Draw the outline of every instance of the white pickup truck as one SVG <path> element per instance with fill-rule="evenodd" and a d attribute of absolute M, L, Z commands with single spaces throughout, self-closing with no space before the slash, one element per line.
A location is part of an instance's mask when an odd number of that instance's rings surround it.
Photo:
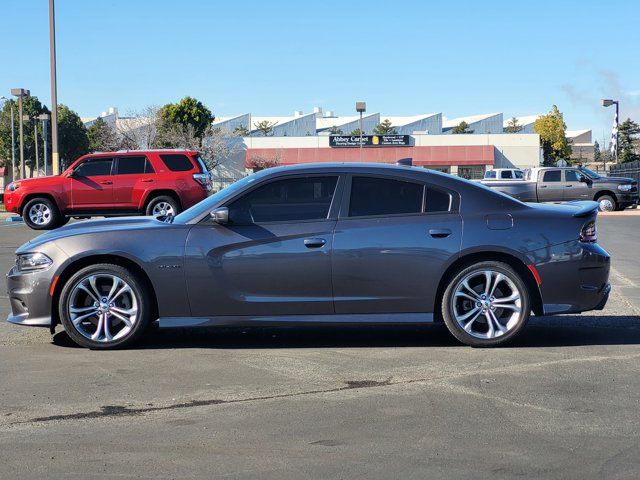
<path fill-rule="evenodd" d="M 499 168 L 487 171 L 484 176 L 484 180 L 490 181 L 511 180 L 524 180 L 524 173 L 522 170 L 513 168 Z"/>

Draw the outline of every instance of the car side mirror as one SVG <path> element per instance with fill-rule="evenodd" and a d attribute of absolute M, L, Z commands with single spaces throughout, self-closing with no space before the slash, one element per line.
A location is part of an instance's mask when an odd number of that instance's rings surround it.
<path fill-rule="evenodd" d="M 210 216 L 213 222 L 223 225 L 229 223 L 229 211 L 227 207 L 220 207 L 210 212 Z"/>
<path fill-rule="evenodd" d="M 588 180 L 586 176 L 581 175 L 579 178 L 579 182 L 586 183 L 588 183 Z"/>

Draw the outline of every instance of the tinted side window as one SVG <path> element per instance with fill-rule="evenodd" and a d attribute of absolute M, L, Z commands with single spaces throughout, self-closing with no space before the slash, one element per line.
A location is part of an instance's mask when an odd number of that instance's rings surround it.
<path fill-rule="evenodd" d="M 507 170 L 502 172 L 502 178 L 507 179 L 513 179 L 512 172 Z"/>
<path fill-rule="evenodd" d="M 352 181 L 349 212 L 349 216 L 353 217 L 358 216 L 384 215 L 418 213 L 422 212 L 422 207 L 424 186 L 412 182 L 390 179 L 370 177 L 353 177 Z"/>
<path fill-rule="evenodd" d="M 485 172 L 485 178 L 490 179 L 496 178 L 496 172 L 492 170 L 490 171 Z"/>
<path fill-rule="evenodd" d="M 427 213 L 446 212 L 450 211 L 451 201 L 451 197 L 449 193 L 435 189 L 431 188 L 427 188 L 426 197 L 426 203 L 425 210 Z"/>
<path fill-rule="evenodd" d="M 125 157 L 120 157 L 118 160 L 118 165 L 117 174 L 134 174 L 153 173 L 153 169 L 147 160 L 145 156 L 129 156 Z"/>
<path fill-rule="evenodd" d="M 80 166 L 75 169 L 75 174 L 78 176 L 86 177 L 106 175 L 111 175 L 111 171 L 113 160 L 112 158 L 92 158 L 94 159 L 89 159 L 81 164 Z"/>
<path fill-rule="evenodd" d="M 259 223 L 281 221 L 319 220 L 327 218 L 337 183 L 338 176 L 318 177 L 292 178 L 271 182 L 250 192 L 234 202 L 229 207 L 229 216 L 232 223 L 239 224 Z"/>
<path fill-rule="evenodd" d="M 544 172 L 543 177 L 543 182 L 560 182 L 561 180 L 561 171 L 559 170 L 549 170 Z"/>
<path fill-rule="evenodd" d="M 516 179 L 523 179 L 524 175 L 522 171 L 515 171 L 514 174 Z"/>
<path fill-rule="evenodd" d="M 167 168 L 171 171 L 175 172 L 184 171 L 188 171 L 193 170 L 194 166 L 191 161 L 186 155 L 178 154 L 161 154 L 160 157 L 163 162 Z"/>
<path fill-rule="evenodd" d="M 572 170 L 566 170 L 565 173 L 565 181 L 568 182 L 579 182 L 580 175 L 576 171 Z"/>

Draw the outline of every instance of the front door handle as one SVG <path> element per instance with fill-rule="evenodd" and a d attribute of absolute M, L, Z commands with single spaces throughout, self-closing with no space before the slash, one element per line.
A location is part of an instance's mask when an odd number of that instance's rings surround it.
<path fill-rule="evenodd" d="M 434 238 L 445 238 L 451 235 L 452 231 L 449 229 L 445 228 L 443 229 L 431 229 L 429 230 L 429 234 Z"/>
<path fill-rule="evenodd" d="M 319 248 L 325 245 L 326 244 L 326 240 L 321 238 L 308 238 L 304 240 L 304 245 L 308 248 Z"/>
<path fill-rule="evenodd" d="M 113 182 L 111 181 L 100 181 L 99 183 L 103 185 L 112 185 Z"/>
<path fill-rule="evenodd" d="M 572 188 L 574 186 L 572 185 L 567 185 L 564 187 L 568 188 Z"/>
<path fill-rule="evenodd" d="M 154 182 L 153 181 L 153 179 L 141 179 L 141 182 L 146 183 Z"/>
<path fill-rule="evenodd" d="M 541 185 L 538 187 L 542 189 L 543 188 L 547 188 L 547 185 Z"/>

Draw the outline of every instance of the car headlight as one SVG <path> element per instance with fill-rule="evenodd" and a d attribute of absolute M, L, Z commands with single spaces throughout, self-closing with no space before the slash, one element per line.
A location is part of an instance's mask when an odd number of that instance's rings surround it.
<path fill-rule="evenodd" d="M 20 187 L 20 183 L 18 182 L 11 182 L 7 187 L 8 190 L 12 192 L 16 190 Z"/>
<path fill-rule="evenodd" d="M 625 184 L 621 185 L 618 185 L 617 189 L 622 192 L 627 192 L 631 190 L 633 186 L 630 184 Z"/>
<path fill-rule="evenodd" d="M 48 256 L 39 252 L 34 253 L 30 253 L 22 254 L 17 255 L 16 262 L 17 267 L 18 271 L 25 272 L 29 271 L 42 270 L 47 268 L 51 266 L 53 262 Z"/>

